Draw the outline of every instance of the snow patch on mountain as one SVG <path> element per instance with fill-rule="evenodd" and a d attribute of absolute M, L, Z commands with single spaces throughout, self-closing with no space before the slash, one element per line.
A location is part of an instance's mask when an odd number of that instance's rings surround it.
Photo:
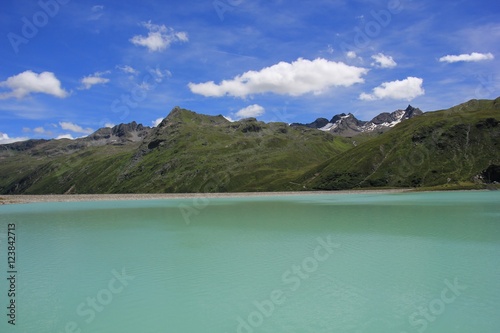
<path fill-rule="evenodd" d="M 412 107 L 410 104 L 405 110 L 397 110 L 391 113 L 385 112 L 378 115 L 369 121 L 364 121 L 358 120 L 352 113 L 344 114 L 346 113 L 337 114 L 329 121 L 324 118 L 318 118 L 315 122 L 308 124 L 291 124 L 291 126 L 304 126 L 318 129 L 325 132 L 329 132 L 336 135 L 347 136 L 354 136 L 362 133 L 366 133 L 378 131 L 383 131 L 393 127 L 405 120 L 419 115 L 423 113 L 420 109 Z"/>

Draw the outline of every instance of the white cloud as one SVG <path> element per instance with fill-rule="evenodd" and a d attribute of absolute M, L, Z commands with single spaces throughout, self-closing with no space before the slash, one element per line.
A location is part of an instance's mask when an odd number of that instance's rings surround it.
<path fill-rule="evenodd" d="M 29 139 L 30 138 L 24 137 L 17 137 L 11 138 L 5 133 L 0 132 L 0 144 L 7 144 L 21 141 L 25 141 Z"/>
<path fill-rule="evenodd" d="M 230 122 L 233 122 L 236 121 L 229 116 L 223 116 L 224 118 Z"/>
<path fill-rule="evenodd" d="M 117 66 L 115 67 L 125 73 L 129 74 L 136 75 L 139 73 L 137 70 L 132 67 L 128 65 L 123 65 L 125 66 Z"/>
<path fill-rule="evenodd" d="M 65 98 L 69 95 L 65 90 L 61 88 L 61 83 L 52 72 L 44 72 L 37 74 L 30 70 L 10 77 L 5 81 L 0 82 L 0 87 L 6 87 L 12 91 L 0 93 L 0 99 L 15 98 L 21 99 L 22 98 L 28 96 L 32 93 L 42 93 L 61 98 Z"/>
<path fill-rule="evenodd" d="M 48 136 L 52 136 L 53 134 L 53 132 L 44 128 L 45 127 L 40 126 L 32 129 L 27 127 L 23 127 L 22 130 L 25 133 L 31 133 L 31 132 L 42 135 Z"/>
<path fill-rule="evenodd" d="M 265 109 L 261 106 L 257 104 L 253 104 L 253 105 L 248 106 L 238 111 L 235 115 L 238 119 L 253 117 L 257 117 L 262 115 L 265 113 Z"/>
<path fill-rule="evenodd" d="M 110 73 L 110 71 L 105 71 L 103 72 L 97 72 L 81 79 L 82 86 L 78 89 L 83 89 L 87 90 L 91 88 L 93 86 L 99 84 L 104 84 L 109 83 L 110 79 L 102 77 L 102 76 Z"/>
<path fill-rule="evenodd" d="M 60 135 L 55 138 L 56 140 L 63 139 L 67 139 L 74 140 L 75 138 L 70 134 L 63 134 L 61 135 Z"/>
<path fill-rule="evenodd" d="M 53 132 L 44 128 L 45 127 L 37 127 L 33 129 L 33 132 L 39 134 L 47 136 L 52 136 L 53 134 Z"/>
<path fill-rule="evenodd" d="M 374 101 L 372 100 L 386 99 L 407 100 L 409 101 L 417 97 L 425 94 L 425 91 L 422 87 L 423 79 L 415 77 L 409 77 L 403 80 L 398 80 L 390 82 L 384 82 L 379 86 L 373 89 L 372 94 L 361 93 L 359 97 L 361 100 Z"/>
<path fill-rule="evenodd" d="M 93 133 L 94 131 L 90 128 L 85 128 L 85 129 L 78 125 L 70 122 L 59 122 L 59 124 L 62 129 L 71 131 L 76 133 L 89 134 Z"/>
<path fill-rule="evenodd" d="M 179 42 L 185 42 L 189 41 L 187 32 L 175 32 L 173 28 L 169 28 L 164 25 L 160 25 L 152 24 L 150 20 L 149 22 L 143 22 L 142 25 L 149 30 L 148 34 L 147 36 L 137 35 L 131 38 L 130 41 L 134 45 L 147 47 L 150 52 L 162 51 L 169 47 L 172 43 Z"/>
<path fill-rule="evenodd" d="M 152 123 L 153 127 L 157 127 L 164 119 L 165 118 L 157 118 L 156 120 L 152 121 Z"/>
<path fill-rule="evenodd" d="M 348 51 L 346 54 L 347 58 L 351 59 L 355 59 L 357 56 L 356 52 L 352 51 Z"/>
<path fill-rule="evenodd" d="M 112 128 L 116 125 L 113 123 L 105 123 L 104 126 L 104 128 Z"/>
<path fill-rule="evenodd" d="M 440 58 L 439 61 L 442 62 L 452 63 L 459 62 L 475 62 L 494 59 L 494 55 L 491 53 L 480 53 L 474 52 L 470 54 L 451 55 L 447 55 Z"/>
<path fill-rule="evenodd" d="M 211 81 L 197 84 L 193 83 L 189 83 L 189 88 L 193 93 L 212 97 L 221 97 L 226 95 L 244 98 L 249 95 L 268 93 L 273 93 L 281 95 L 286 95 L 297 96 L 309 93 L 319 94 L 323 92 L 327 89 L 336 86 L 350 86 L 356 83 L 361 83 L 365 80 L 361 77 L 368 72 L 368 69 L 348 65 L 341 62 L 335 62 L 320 58 L 311 61 L 311 60 L 300 58 L 291 63 L 281 62 L 270 67 L 263 68 L 259 71 L 249 71 L 237 76 L 230 80 L 223 80 L 219 85 Z"/>
<path fill-rule="evenodd" d="M 382 53 L 378 53 L 378 54 L 372 56 L 372 58 L 375 62 L 370 65 L 382 68 L 392 68 L 397 66 L 397 64 L 392 57 L 393 56 L 387 56 Z"/>

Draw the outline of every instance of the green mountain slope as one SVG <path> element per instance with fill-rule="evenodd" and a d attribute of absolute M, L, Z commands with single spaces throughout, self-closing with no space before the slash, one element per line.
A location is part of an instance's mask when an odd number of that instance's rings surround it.
<path fill-rule="evenodd" d="M 85 138 L 74 140 L 33 140 L 0 146 L 0 194 L 88 193 L 215 192 L 311 190 L 331 190 L 376 187 L 433 187 L 448 188 L 469 187 L 500 180 L 500 98 L 495 100 L 473 100 L 449 109 L 427 113 L 402 122 L 380 135 L 358 135 L 355 141 L 318 130 L 301 126 L 294 127 L 283 123 L 264 123 L 251 118 L 232 123 L 221 116 L 208 116 L 175 107 L 157 128 L 149 128 L 133 122 L 99 130 Z"/>
<path fill-rule="evenodd" d="M 399 124 L 389 131 L 373 139 L 363 143 L 328 160 L 295 180 L 310 189 L 332 190 L 371 187 L 401 187 L 466 186 L 482 182 L 481 173 L 490 166 L 500 165 L 500 98 L 493 100 L 473 100 L 449 109 L 427 113 Z"/>
<path fill-rule="evenodd" d="M 7 194 L 25 193 L 30 194 L 55 193 L 137 193 L 160 192 L 214 192 L 237 191 L 276 191 L 296 189 L 297 185 L 291 182 L 312 167 L 339 153 L 350 149 L 353 145 L 350 140 L 334 136 L 314 129 L 292 128 L 283 123 L 263 123 L 252 118 L 232 123 L 221 116 L 206 116 L 176 107 L 159 126 L 152 129 L 134 126 L 120 126 L 129 130 L 139 131 L 141 138 L 128 132 L 124 136 L 118 137 L 120 130 L 100 130 L 87 138 L 73 141 L 66 140 L 32 141 L 0 146 L 0 193 Z M 128 137 L 136 139 L 122 139 Z"/>

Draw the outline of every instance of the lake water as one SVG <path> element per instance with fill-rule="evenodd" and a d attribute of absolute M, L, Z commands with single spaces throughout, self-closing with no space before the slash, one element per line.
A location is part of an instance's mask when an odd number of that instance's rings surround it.
<path fill-rule="evenodd" d="M 395 332 L 500 332 L 500 191 L 380 194 L 333 194 L 237 198 L 25 204 L 0 206 L 0 332 L 142 332 L 204 333 L 303 332 Z M 15 264 L 8 268 L 9 224 L 15 236 Z M 12 299 L 15 303 L 15 326 L 9 323 L 12 319 L 10 306 Z"/>

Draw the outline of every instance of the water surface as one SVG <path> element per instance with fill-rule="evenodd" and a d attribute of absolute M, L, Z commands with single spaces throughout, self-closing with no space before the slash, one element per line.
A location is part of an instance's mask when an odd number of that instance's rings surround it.
<path fill-rule="evenodd" d="M 499 332 L 498 306 L 500 299 L 500 192 L 438 192 L 432 193 L 299 195 L 267 197 L 59 203 L 40 203 L 0 206 L 0 272 L 1 332 L 188 332 L 316 332 Z M 7 228 L 10 223 L 16 225 L 16 326 L 8 324 Z"/>

